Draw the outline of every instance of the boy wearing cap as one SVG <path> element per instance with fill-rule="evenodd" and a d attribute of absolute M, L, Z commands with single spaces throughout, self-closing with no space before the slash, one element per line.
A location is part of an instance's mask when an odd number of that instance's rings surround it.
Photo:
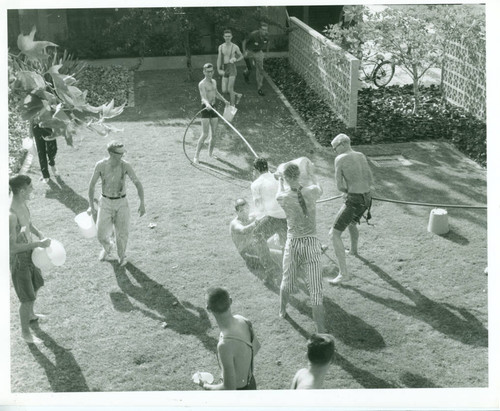
<path fill-rule="evenodd" d="M 111 260 L 111 250 L 112 246 L 111 235 L 114 229 L 116 237 L 117 252 L 120 266 L 124 267 L 127 263 L 126 254 L 130 214 L 126 193 L 125 176 L 129 177 L 135 185 L 140 199 L 140 205 L 138 210 L 140 217 L 145 214 L 144 194 L 143 187 L 130 164 L 122 158 L 126 151 L 121 143 L 112 140 L 107 147 L 109 156 L 96 163 L 92 177 L 90 181 L 88 194 L 90 207 L 88 211 L 95 216 L 94 195 L 95 186 L 100 177 L 102 185 L 102 193 L 99 202 L 99 209 L 97 213 L 97 237 L 103 248 L 99 256 L 99 261 Z"/>
<path fill-rule="evenodd" d="M 298 371 L 294 377 L 291 385 L 291 389 L 321 389 L 326 375 L 333 361 L 335 350 L 333 338 L 330 334 L 313 334 L 309 339 L 307 343 L 307 349 L 308 367 Z"/>

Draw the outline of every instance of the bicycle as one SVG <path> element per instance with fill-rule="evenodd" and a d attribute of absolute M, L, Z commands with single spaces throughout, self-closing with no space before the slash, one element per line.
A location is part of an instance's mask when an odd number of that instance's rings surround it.
<path fill-rule="evenodd" d="M 383 87 L 387 85 L 392 79 L 394 75 L 395 71 L 395 63 L 389 60 L 385 60 L 384 56 L 380 54 L 366 58 L 361 61 L 368 64 L 361 64 L 360 67 L 365 77 L 364 80 L 373 82 L 378 88 Z M 364 69 L 372 66 L 371 72 Z"/>

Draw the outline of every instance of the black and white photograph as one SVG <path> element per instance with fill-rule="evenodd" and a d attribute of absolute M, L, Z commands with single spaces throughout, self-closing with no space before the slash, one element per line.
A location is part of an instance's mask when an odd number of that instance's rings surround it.
<path fill-rule="evenodd" d="M 500 6 L 493 2 L 300 2 L 215 3 L 115 1 L 74 3 L 7 0 L 2 11 L 3 29 L 2 146 L 3 265 L 0 305 L 0 409 L 13 410 L 59 407 L 175 408 L 324 410 L 339 409 L 500 409 L 498 292 L 498 236 L 500 204 L 495 160 L 498 149 L 498 25 Z"/>

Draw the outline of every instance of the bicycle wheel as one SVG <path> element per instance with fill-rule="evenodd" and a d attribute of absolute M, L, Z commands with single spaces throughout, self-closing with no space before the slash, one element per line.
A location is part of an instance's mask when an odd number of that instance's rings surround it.
<path fill-rule="evenodd" d="M 393 63 L 389 61 L 383 61 L 378 64 L 374 71 L 373 78 L 374 83 L 378 87 L 384 87 L 390 82 L 394 75 L 395 71 L 395 67 Z"/>

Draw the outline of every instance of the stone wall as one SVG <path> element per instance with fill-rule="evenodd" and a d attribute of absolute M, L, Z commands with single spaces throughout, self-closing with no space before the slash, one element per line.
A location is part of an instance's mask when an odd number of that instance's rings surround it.
<path fill-rule="evenodd" d="M 359 87 L 359 60 L 344 51 L 325 37 L 296 18 L 291 16 L 290 21 L 291 31 L 289 35 L 289 60 L 291 65 L 323 99 L 348 127 L 355 127 L 357 119 L 357 94 Z"/>
<path fill-rule="evenodd" d="M 447 45 L 442 75 L 443 77 L 443 93 L 447 101 L 455 105 L 463 108 L 478 118 L 482 120 L 486 121 L 486 56 L 484 52 L 470 51 L 462 44 L 450 41 Z"/>

